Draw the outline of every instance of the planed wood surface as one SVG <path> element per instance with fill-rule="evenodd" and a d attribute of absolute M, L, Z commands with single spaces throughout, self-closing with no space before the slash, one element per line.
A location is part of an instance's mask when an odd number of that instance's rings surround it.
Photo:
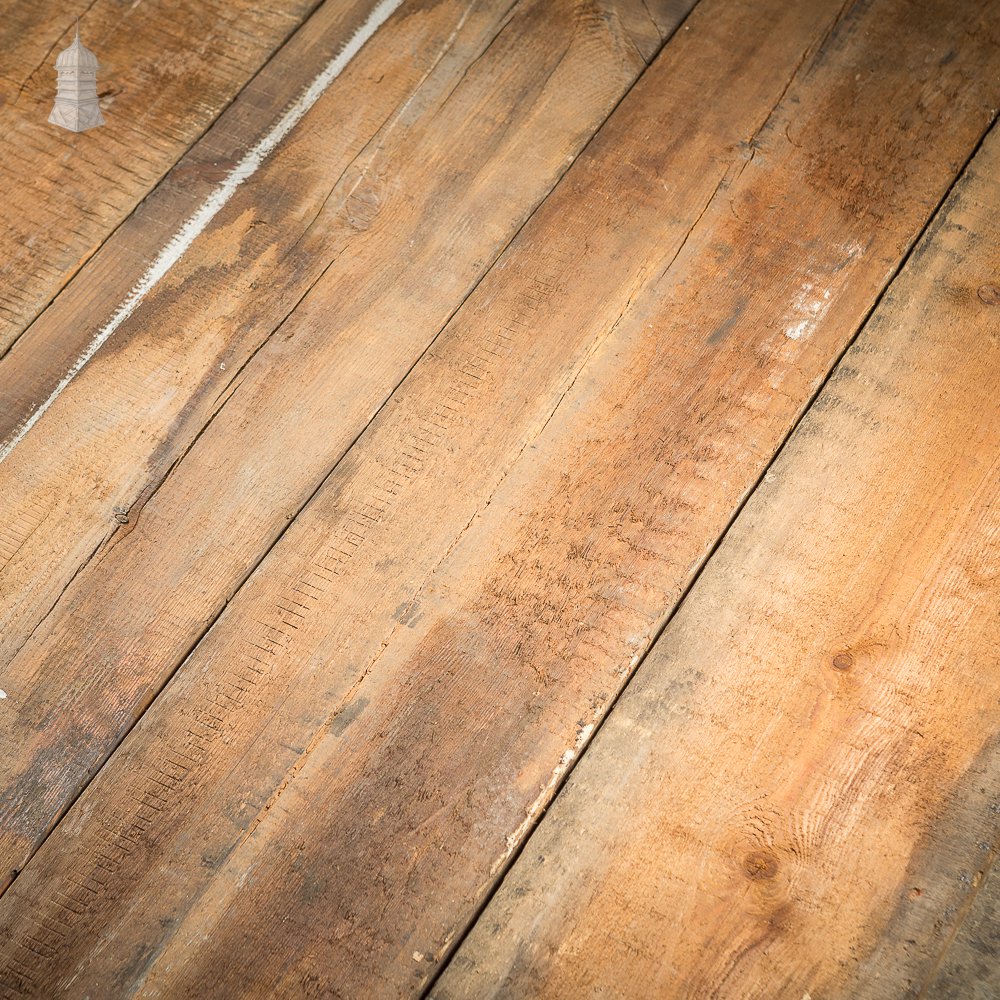
<path fill-rule="evenodd" d="M 125 415 L 138 402 L 147 433 L 158 415 L 151 390 L 133 375 L 140 366 L 156 375 L 164 357 L 151 356 L 158 329 L 153 323 L 100 367 L 100 355 L 69 388 L 67 435 L 109 406 L 105 395 L 128 375 L 134 394 L 112 400 L 121 416 L 96 426 L 92 446 L 78 449 L 77 461 L 90 467 L 90 481 L 74 482 L 41 422 L 0 467 L 0 481 L 25 484 L 30 473 L 61 509 L 38 524 L 0 574 L 20 603 L 7 603 L 8 626 L 0 643 L 10 658 L 2 682 L 18 710 L 0 718 L 4 742 L 15 749 L 6 763 L 8 788 L 0 834 L 7 882 L 57 818 L 330 470 L 604 117 L 643 65 L 625 39 L 572 4 L 533 3 L 483 5 L 472 14 L 459 4 L 433 4 L 413 23 L 402 19 L 397 30 L 417 33 L 405 44 L 391 34 L 358 76 L 416 73 L 408 48 L 441 37 L 448 45 L 428 52 L 438 66 L 404 102 L 407 115 L 379 136 L 331 191 L 316 194 L 299 266 L 320 248 L 333 262 L 290 316 L 269 320 L 265 341 L 241 371 L 232 348 L 210 343 L 205 331 L 167 347 L 171 358 L 190 362 L 187 409 L 154 451 L 147 437 L 137 439 Z M 337 105 L 313 128 L 299 157 L 309 163 L 338 127 Z M 42 559 L 59 562 L 69 586 L 49 614 L 54 582 L 31 573 Z M 284 175 L 280 171 L 249 199 L 271 200 Z M 241 309 L 262 308 L 257 294 L 249 300 L 232 292 Z M 87 532 L 96 550 L 82 553 L 74 535 Z M 677 22 L 685 9 L 673 3 L 657 9 Z M 123 526 L 108 516 L 110 503 L 127 512 Z M 132 497 L 110 491 L 132 476 Z M 436 267 L 446 269 L 430 290 L 425 275 Z M 205 483 L 242 484 L 240 489 L 205 490 Z M 220 279 L 218 270 L 204 269 L 204 286 Z M 178 313 L 193 304 L 187 294 L 175 299 Z M 242 250 L 247 268 L 263 267 Z M 31 639 L 18 650 L 17 630 Z"/>
<path fill-rule="evenodd" d="M 944 2 L 743 6 L 705 0 L 397 389 L 0 900 L 5 986 L 14 996 L 71 982 L 76 996 L 103 990 L 150 996 L 198 996 L 209 980 L 218 996 L 416 995 L 426 986 L 691 579 L 987 128 L 996 105 L 997 14 L 988 5 L 960 15 Z M 57 738 L 90 744 L 109 730 L 100 699 L 112 691 L 125 718 L 156 691 L 134 693 L 148 675 L 127 673 L 159 630 L 125 608 L 120 621 L 139 620 L 135 647 L 109 644 L 99 658 L 109 668 L 66 724 L 55 711 L 40 717 Z M 165 556 L 151 513 L 218 425 L 215 420 L 97 567 L 149 536 L 147 579 Z M 39 834 L 31 777 L 72 790 L 87 779 L 53 756 L 21 777 L 13 813 L 27 842 Z M 50 655 L 22 661 L 30 679 L 91 619 L 68 605 L 53 612 Z M 221 463 L 229 433 L 191 483 L 238 482 Z M 270 463 L 243 460 L 253 489 L 268 479 Z M 247 424 L 266 421 L 273 409 L 235 409 Z M 186 588 L 169 606 L 208 601 Z M 61 705 L 72 709 L 80 689 L 70 681 Z M 157 608 L 155 577 L 142 605 Z"/>
<path fill-rule="evenodd" d="M 998 542 L 1000 486 L 1000 339 L 993 285 L 1000 268 L 1000 233 L 994 202 L 1000 181 L 1000 134 L 994 129 L 928 233 L 739 517 L 433 992 L 434 998 L 484 997 L 992 997 L 997 995 L 996 856 L 1000 719 Z"/>
<path fill-rule="evenodd" d="M 316 0 L 284 0 L 277 4 L 143 0 L 139 4 L 108 0 L 70 4 L 39 0 L 5 3 L 0 24 L 0 129 L 3 135 L 0 186 L 6 197 L 0 228 L 0 355 L 4 354 L 65 284 L 196 140 L 316 5 Z M 47 123 L 55 93 L 55 58 L 72 40 L 78 15 L 83 40 L 99 57 L 98 90 L 106 126 L 77 136 Z"/>

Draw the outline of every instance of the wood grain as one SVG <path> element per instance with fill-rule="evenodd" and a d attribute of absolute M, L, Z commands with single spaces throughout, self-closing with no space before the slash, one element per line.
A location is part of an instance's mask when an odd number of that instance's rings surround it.
<path fill-rule="evenodd" d="M 0 523 L 6 526 L 0 564 L 0 662 L 8 660 L 57 601 L 64 589 L 121 526 L 116 516 L 157 485 L 209 421 L 234 378 L 344 250 L 356 230 L 343 206 L 357 175 L 345 180 L 344 174 L 411 96 L 441 53 L 466 8 L 454 3 L 388 23 L 252 179 L 244 184 L 187 253 L 148 295 L 0 466 Z M 225 115 L 164 184 L 113 237 L 0 364 L 0 384 L 4 385 L 3 435 L 8 438 L 52 391 L 87 343 L 110 320 L 157 255 L 220 181 L 216 167 L 203 176 L 200 167 L 220 161 L 232 164 L 257 141 L 260 131 L 241 128 L 258 102 L 280 112 L 344 44 L 369 12 L 369 3 L 360 0 L 347 6 L 327 3 L 263 73 L 229 114 Z M 363 101 L 373 71 L 383 82 Z M 412 59 L 408 47 L 417 46 L 423 54 Z M 275 81 L 282 90 L 270 97 Z"/>
<path fill-rule="evenodd" d="M 0 646 L 9 658 L 1 680 L 16 710 L 0 716 L 4 743 L 15 749 L 4 762 L 9 791 L 0 838 L 6 872 L 14 873 L 332 468 L 645 65 L 616 22 L 595 18 L 590 4 L 534 2 L 431 6 L 390 32 L 351 86 L 396 74 L 416 91 L 388 96 L 404 108 L 348 166 L 337 164 L 332 188 L 300 195 L 310 211 L 280 233 L 286 247 L 297 237 L 299 246 L 281 256 L 269 242 L 256 260 L 245 243 L 259 212 L 240 206 L 242 222 L 217 236 L 217 253 L 234 255 L 233 230 L 242 241 L 238 265 L 195 263 L 198 289 L 164 296 L 165 302 L 106 360 L 100 354 L 68 389 L 64 432 L 47 416 L 0 467 L 0 479 L 17 488 L 20 537 L 7 530 L 8 560 L 0 575 L 11 596 Z M 336 101 L 289 153 L 293 163 L 312 162 L 346 126 Z M 270 204 L 287 188 L 288 166 L 282 162 L 246 202 Z M 297 290 L 326 261 L 328 266 L 288 316 L 285 297 L 275 300 L 285 270 Z M 164 318 L 185 312 L 192 334 L 157 349 Z M 158 402 L 147 382 L 182 362 L 188 367 L 169 381 L 175 396 Z M 203 302 L 222 273 L 226 275 L 234 314 L 218 319 L 219 297 Z M 164 407 L 181 404 L 173 425 L 153 436 Z M 235 277 L 243 266 L 262 288 L 240 299 L 248 277 Z M 672 2 L 655 9 L 679 22 L 686 7 Z M 413 45 L 427 48 L 433 72 L 408 54 Z M 236 351 L 254 348 L 251 335 L 264 337 L 245 365 Z M 35 567 L 48 563 L 51 577 L 39 579 Z M 104 416 L 113 390 L 116 417 Z M 386 113 L 373 99 L 364 113 Z M 191 307 L 206 311 L 197 329 Z M 649 23 L 645 44 L 660 38 Z M 71 453 L 54 451 L 53 436 Z M 109 504 L 127 521 L 119 526 Z"/>
<path fill-rule="evenodd" d="M 314 338 L 329 343 L 330 320 L 322 313 L 335 308 L 337 328 L 388 346 L 373 362 L 361 365 L 362 378 L 376 380 L 373 394 L 341 380 L 338 395 L 317 405 L 350 401 L 343 435 L 315 460 L 302 464 L 298 506 L 369 417 L 587 139 L 643 65 L 633 48 L 599 21 L 568 17 L 557 7 L 555 34 L 564 47 L 528 46 L 521 72 L 510 59 L 510 33 L 450 100 L 456 77 L 485 48 L 504 19 L 496 6 L 476 11 L 450 42 L 449 35 L 470 10 L 455 2 L 416 13 L 372 42 L 373 50 L 317 106 L 302 129 L 226 211 L 226 215 L 119 331 L 0 468 L 0 505 L 6 526 L 0 584 L 5 597 L 0 652 L 9 660 L 89 559 L 102 557 L 117 523 L 115 508 L 137 512 L 246 374 L 242 367 L 269 339 L 310 289 L 313 296 Z M 85 340 L 112 314 L 146 264 L 205 195 L 204 164 L 233 161 L 233 147 L 253 139 L 243 119 L 226 116 L 164 186 L 163 199 L 152 199 L 88 269 L 87 275 L 46 313 L 44 327 L 0 368 L 9 401 L 3 415 L 11 431 L 49 391 L 79 349 L 65 333 L 70 316 L 94 317 L 78 329 Z M 269 82 L 284 80 L 285 97 L 349 35 L 356 11 L 326 7 L 270 69 Z M 468 159 L 442 163 L 441 150 L 426 141 L 434 129 L 439 136 L 459 129 Z M 415 279 L 421 267 L 452 266 L 422 303 Z M 289 507 L 262 509 L 265 531 L 285 522 Z M 484 112 L 489 81 L 499 88 L 494 116 Z M 373 76 L 382 80 L 372 97 L 360 101 Z M 194 176 L 196 197 L 176 197 Z M 410 265 L 411 283 L 397 288 L 400 272 Z M 423 170 L 411 157 L 420 135 Z M 316 446 L 317 435 L 308 427 L 302 447 Z M 300 398 L 296 385 L 284 383 L 288 400 Z M 275 448 L 288 454 L 289 441 L 277 434 Z M 545 23 L 538 11 L 516 19 Z M 246 102 L 267 101 L 251 88 Z M 467 201 L 455 200 L 463 185 L 470 191 Z M 314 357 L 309 370 L 319 370 L 324 358 Z M 414 45 L 424 53 L 418 60 L 408 54 Z M 247 525 L 230 525 L 238 538 Z M 244 569 L 260 550 L 242 559 Z M 420 324 L 400 323 L 417 314 Z"/>
<path fill-rule="evenodd" d="M 998 587 L 1000 470 L 999 343 L 996 308 L 977 293 L 1000 272 L 1000 229 L 993 204 L 1000 176 L 1000 133 L 994 130 L 916 252 L 736 522 L 441 980 L 433 997 L 560 997 L 873 998 L 995 995 L 996 953 L 989 955 L 990 873 L 998 843 L 1000 701 Z"/>
<path fill-rule="evenodd" d="M 5 4 L 0 32 L 0 125 L 4 138 L 4 154 L 0 160 L 0 187 L 6 198 L 0 229 L 0 356 L 8 349 L 80 267 L 208 127 L 316 5 L 316 0 L 288 0 L 263 6 L 242 0 L 205 2 L 150 0 L 129 4 L 107 0 L 70 4 L 38 0 Z M 99 57 L 98 89 L 107 124 L 85 135 L 72 135 L 47 123 L 55 93 L 55 57 L 72 39 L 78 14 L 84 41 Z"/>
<path fill-rule="evenodd" d="M 81 995 L 103 983 L 141 995 L 197 996 L 209 976 L 219 996 L 394 995 L 420 991 L 472 914 L 703 558 L 868 309 L 986 127 L 997 99 L 992 64 L 997 14 L 984 7 L 975 31 L 946 4 L 881 1 L 842 12 L 832 4 L 701 5 L 442 334 L 0 901 L 9 988 L 72 979 Z"/>

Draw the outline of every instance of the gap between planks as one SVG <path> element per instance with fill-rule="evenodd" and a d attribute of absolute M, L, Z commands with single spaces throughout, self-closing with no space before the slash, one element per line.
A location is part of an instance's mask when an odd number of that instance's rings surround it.
<path fill-rule="evenodd" d="M 405 0 L 379 0 L 368 19 L 355 33 L 338 54 L 305 90 L 268 134 L 254 145 L 244 159 L 217 188 L 216 192 L 227 191 L 223 199 L 216 204 L 215 194 L 211 195 L 167 243 L 157 260 L 147 270 L 140 281 L 66 376 L 62 379 L 57 388 L 6 446 L 0 449 L 0 464 L 13 451 L 48 408 L 120 325 L 138 306 L 144 298 L 181 258 L 194 240 L 210 223 L 212 219 L 224 206 L 240 184 L 249 179 L 281 141 L 292 129 L 364 45 L 402 4 Z M 88 778 L 66 802 L 42 837 L 17 871 L 6 883 L 0 877 L 0 898 L 14 885 L 20 874 L 53 833 L 76 802 L 102 770 L 109 759 L 139 723 L 149 709 L 209 633 L 230 602 L 236 599 L 256 570 L 297 521 L 302 512 L 320 492 L 342 464 L 352 453 L 356 445 L 395 396 L 397 392 L 437 342 L 439 337 L 466 302 L 476 291 L 484 280 L 491 276 L 508 249 L 546 203 L 575 161 L 583 156 L 599 134 L 604 125 L 643 77 L 668 42 L 681 30 L 700 0 L 694 0 L 684 17 L 679 20 L 673 29 L 660 36 L 659 44 L 645 61 L 645 66 L 619 95 L 607 112 L 594 127 L 588 139 L 569 162 L 557 173 L 547 191 L 504 242 L 489 267 L 484 270 L 459 299 L 429 340 L 380 404 L 360 427 L 340 456 L 322 475 L 275 536 L 247 566 L 245 571 L 228 598 L 206 622 L 190 644 L 177 659 L 175 664 L 137 712 L 127 727 L 96 763 Z M 150 500 L 189 453 L 232 397 L 233 393 L 227 394 L 229 388 L 262 348 L 282 327 L 322 277 L 325 271 L 300 295 L 292 308 L 242 364 L 227 387 L 219 394 L 222 404 L 212 412 L 202 428 L 166 471 L 155 487 L 134 506 L 137 521 L 140 507 Z M 72 575 L 49 609 L 30 631 L 23 645 L 27 645 L 35 633 L 56 610 L 62 598 L 76 579 L 87 567 L 105 544 L 106 539 L 102 539 Z M 274 52 L 233 98 L 231 105 L 279 53 L 308 23 L 308 17 Z M 91 258 L 134 214 L 134 210 L 94 249 Z M 293 112 L 297 112 L 295 118 L 274 142 L 268 142 Z M 233 182 L 234 177 L 252 156 L 254 161 L 252 170 Z M 214 120 L 175 161 L 175 166 L 212 126 Z M 189 237 L 180 235 L 199 219 L 197 231 Z M 320 80 L 332 71 L 336 63 L 336 69 L 319 91 L 313 93 Z M 170 178 L 169 169 L 155 186 L 159 187 Z M 507 11 L 508 15 L 522 0 L 513 0 Z M 344 54 L 357 41 L 349 57 L 340 64 Z M 253 155 L 267 144 L 267 152 L 259 156 Z M 702 212 L 691 226 L 693 232 L 701 218 Z M 60 291 L 46 304 L 46 309 L 57 299 Z M 509 23 L 509 18 L 505 15 L 500 31 Z M 168 258 L 170 263 L 164 270 L 160 266 Z M 471 63 L 462 74 L 463 80 L 471 67 Z M 298 108 L 305 100 L 309 103 L 298 112 Z M 227 104 L 216 117 L 215 122 L 227 108 Z M 317 3 L 311 10 L 315 11 L 323 4 Z M 20 336 L 30 331 L 30 324 Z M 1 362 L 7 352 L 0 356 Z M 651 22 L 659 28 L 651 17 Z"/>
<path fill-rule="evenodd" d="M 449 945 L 436 971 L 420 994 L 421 1000 L 433 1000 L 433 989 L 449 968 L 452 960 L 502 887 L 508 874 L 528 847 L 535 831 L 570 779 L 574 771 L 606 723 L 671 622 L 680 611 L 703 575 L 704 571 L 725 541 L 736 521 L 756 493 L 834 375 L 844 357 L 854 345 L 900 273 L 904 269 L 974 159 L 996 126 L 997 111 L 945 191 L 889 276 L 874 302 L 864 315 L 852 335 L 835 358 L 830 368 L 786 433 L 748 492 L 733 510 L 724 528 L 703 558 L 679 598 L 655 630 L 644 652 L 627 674 L 622 685 L 612 698 L 604 714 L 587 732 L 577 752 L 557 774 L 548 800 L 535 816 L 526 819 L 525 834 L 503 864 L 472 917 Z M 965 909 L 936 965 L 935 970 L 943 964 L 948 951 L 971 907 L 971 903 Z M 924 996 L 933 976 L 919 996 Z"/>

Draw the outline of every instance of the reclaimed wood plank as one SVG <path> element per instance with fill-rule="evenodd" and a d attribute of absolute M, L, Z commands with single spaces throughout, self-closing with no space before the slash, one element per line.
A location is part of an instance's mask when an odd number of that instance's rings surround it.
<path fill-rule="evenodd" d="M 985 881 L 997 848 L 1000 607 L 1000 424 L 997 304 L 977 294 L 1000 273 L 1000 230 L 994 204 L 1000 177 L 1000 132 L 994 130 L 911 259 L 743 511 L 436 987 L 433 997 L 582 997 L 850 998 L 994 996 L 997 966 Z"/>
<path fill-rule="evenodd" d="M 111 0 L 72 4 L 43 2 L 5 4 L 0 31 L 0 127 L 4 136 L 4 154 L 0 161 L 0 186 L 6 202 L 0 225 L 0 355 L 4 354 L 80 267 L 208 127 L 316 6 L 316 0 L 284 0 L 277 4 L 148 0 L 128 6 Z M 98 86 L 107 125 L 76 136 L 47 123 L 55 93 L 55 57 L 71 41 L 78 14 L 84 41 L 100 58 Z"/>
<path fill-rule="evenodd" d="M 7 983 L 20 983 L 32 946 L 44 956 L 33 975 L 42 986 L 72 975 L 81 993 L 101 982 L 142 995 L 194 995 L 210 974 L 220 997 L 246 992 L 412 994 L 426 984 L 704 557 L 869 308 L 989 122 L 994 106 L 995 13 L 984 7 L 975 30 L 946 3 L 881 1 L 841 12 L 831 4 L 701 5 L 501 259 L 0 901 Z"/>
<path fill-rule="evenodd" d="M 381 305 L 383 351 L 361 376 L 385 375 L 376 394 L 357 398 L 348 443 L 565 167 L 644 65 L 633 49 L 601 20 L 565 14 L 553 37 L 564 47 L 527 46 L 524 73 L 494 57 L 487 60 L 500 87 L 495 119 L 484 109 L 483 72 L 448 101 L 453 76 L 475 59 L 492 34 L 483 24 L 503 19 L 494 7 L 474 14 L 452 40 L 449 34 L 470 10 L 456 3 L 413 13 L 372 41 L 375 50 L 342 76 L 270 163 L 236 194 L 223 215 L 161 282 L 0 466 L 0 520 L 8 526 L 6 551 L 1 553 L 0 662 L 9 660 L 91 557 L 101 557 L 126 510 L 137 511 L 212 417 L 247 363 L 317 282 L 358 336 L 375 337 L 377 330 L 361 326 L 362 304 Z M 268 71 L 262 96 L 254 86 L 119 234 L 33 330 L 0 366 L 7 402 L 0 419 L 10 436 L 34 413 L 96 330 L 107 323 L 187 215 L 211 197 L 221 178 L 215 163 L 234 163 L 253 136 L 240 109 L 267 101 L 273 84 L 283 101 L 343 43 L 367 5 L 326 5 Z M 418 303 L 422 293 L 411 285 L 393 290 L 402 264 L 452 265 L 426 299 L 427 325 L 401 326 L 402 299 Z M 467 130 L 465 164 L 435 177 L 443 148 L 426 145 L 427 129 L 443 129 Z M 403 190 L 420 165 L 400 174 L 412 134 L 424 136 L 425 175 Z M 329 467 L 325 457 L 306 469 L 310 490 Z M 470 184 L 472 198 L 463 210 L 453 197 L 459 183 Z M 503 185 L 504 196 L 485 190 L 490 181 Z M 371 73 L 381 81 L 364 100 Z M 430 227 L 447 223 L 458 227 L 438 233 Z M 509 53 L 509 33 L 496 50 Z M 410 59 L 411 45 L 424 54 Z M 372 249 L 381 238 L 382 258 Z"/>
<path fill-rule="evenodd" d="M 625 36 L 616 18 L 604 19 L 590 3 L 528 1 L 515 4 L 432 4 L 393 30 L 350 87 L 401 77 L 387 99 L 400 104 L 366 151 L 324 181 L 280 239 L 302 245 L 281 258 L 296 282 L 333 262 L 288 317 L 265 314 L 264 340 L 244 367 L 225 329 L 196 328 L 190 309 L 203 305 L 199 296 L 168 294 L 166 305 L 101 367 L 101 356 L 73 383 L 64 432 L 40 424 L 0 467 L 0 480 L 19 492 L 13 529 L 0 538 L 8 562 L 0 577 L 11 593 L 0 647 L 7 656 L 0 683 L 10 696 L 0 720 L 8 794 L 0 825 L 5 885 L 223 607 L 556 180 L 644 66 L 633 45 L 640 26 Z M 195 335 L 164 346 L 172 367 L 188 360 L 185 352 L 217 352 L 192 361 L 178 427 L 150 448 L 158 416 L 136 370 L 152 381 L 167 363 L 155 351 L 165 311 L 185 319 Z M 301 174 L 348 124 L 336 102 L 289 154 Z M 288 188 L 288 166 L 284 162 L 240 210 L 239 240 L 254 230 L 254 203 L 270 203 Z M 137 416 L 97 428 L 86 447 L 72 446 L 108 406 L 106 395 L 125 379 L 127 390 L 118 412 L 138 405 Z M 249 264 L 254 281 L 279 286 L 271 243 L 262 261 Z M 37 566 L 61 567 L 56 609 L 46 615 L 53 581 L 38 578 Z M 216 267 L 199 279 L 206 297 L 222 274 L 240 292 L 233 268 Z M 75 535 L 86 532 L 97 551 L 79 569 Z M 679 23 L 687 4 L 670 0 L 650 7 Z M 644 4 L 628 1 L 601 9 L 608 15 Z M 387 116 L 375 97 L 355 105 Z M 105 528 L 112 503 L 125 523 Z M 76 470 L 47 438 L 60 437 Z M 220 255 L 233 253 L 229 234 L 220 236 Z M 426 48 L 425 65 L 410 56 L 413 46 Z M 254 302 L 233 305 L 240 322 Z M 659 39 L 651 21 L 643 45 Z M 60 504 L 54 526 L 50 503 Z M 37 525 L 23 511 L 38 510 Z"/>

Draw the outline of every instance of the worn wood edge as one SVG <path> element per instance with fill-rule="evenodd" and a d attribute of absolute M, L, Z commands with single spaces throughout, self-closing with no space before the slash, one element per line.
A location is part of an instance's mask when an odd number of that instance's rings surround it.
<path fill-rule="evenodd" d="M 262 551 L 254 555 L 252 562 L 235 581 L 225 581 L 213 610 L 203 618 L 199 615 L 197 632 L 191 641 L 185 641 L 184 645 L 176 650 L 163 677 L 156 680 L 151 694 L 142 696 L 139 715 L 150 705 L 156 693 L 198 642 L 225 607 L 232 601 L 243 584 L 294 521 L 297 515 L 330 476 L 352 444 L 379 415 L 389 398 L 390 392 L 352 435 L 347 447 L 334 462 L 333 467 L 320 469 L 317 481 L 308 487 L 303 497 L 298 500 L 296 509 L 289 516 L 275 512 L 276 522 L 280 522 L 281 527 L 274 538 L 269 539 Z M 122 528 L 110 539 L 106 548 L 102 546 L 89 557 L 60 595 L 60 599 L 54 607 L 62 611 L 62 604 L 70 600 L 74 594 L 84 592 L 89 584 L 88 570 L 105 569 L 103 562 L 120 543 L 125 550 L 139 535 L 132 536 L 133 522 Z M 162 484 L 169 478 L 179 476 L 178 463 L 185 458 L 190 450 L 190 446 L 163 474 L 161 479 L 152 490 L 146 491 L 134 509 L 129 511 L 129 516 L 137 521 L 141 510 L 151 502 Z M 220 407 L 239 408 L 242 399 L 241 392 L 246 395 L 254 383 L 252 372 L 241 382 L 238 392 L 223 397 Z M 494 263 L 546 199 L 547 194 L 527 210 L 526 218 L 507 238 L 494 257 Z M 109 608 L 123 597 L 120 585 L 112 579 L 105 588 Z M 450 312 L 448 322 L 492 268 L 492 264 L 488 269 L 483 271 Z M 118 741 L 116 740 L 94 763 L 86 768 L 84 786 L 94 775 Z M 75 622 L 75 609 L 71 607 L 63 623 L 70 636 L 79 631 L 79 627 Z M 266 371 L 271 359 L 265 354 L 256 360 L 259 380 L 267 378 Z M 37 649 L 45 636 L 45 630 L 36 625 L 29 639 Z M 294 321 L 294 312 L 280 324 L 282 331 L 290 336 Z M 57 650 L 39 654 L 45 662 L 52 662 L 53 654 L 58 658 L 65 655 L 65 650 Z M 69 800 L 53 820 L 50 829 L 78 795 L 81 789 L 75 789 Z M 424 346 L 420 358 L 426 353 L 448 321 L 433 332 L 429 342 Z M 554 189 L 569 166 L 568 161 L 557 174 L 548 189 L 548 193 Z M 47 628 L 51 623 L 49 619 L 50 615 L 58 622 L 59 616 L 50 610 L 41 623 Z M 81 659 L 80 670 L 90 674 L 90 667 L 86 665 L 91 653 Z M 131 567 L 126 572 L 126 577 L 136 578 L 141 571 L 139 567 Z M 404 377 L 411 372 L 419 358 L 405 370 Z M 195 439 L 203 446 L 210 442 L 201 440 L 201 430 Z M 14 876 L 24 865 L 13 865 Z M 614 103 L 618 104 L 629 88 L 625 89 Z M 15 654 L 11 661 L 12 665 L 18 660 L 19 654 Z M 100 603 L 101 595 L 97 594 L 93 603 Z M 126 728 L 126 732 L 135 723 L 134 718 Z M 605 121 L 610 112 L 598 117 Z M 209 418 L 208 423 L 213 421 L 218 410 Z M 25 647 L 19 653 L 26 654 L 29 648 Z M 582 148 L 572 158 L 582 155 Z M 77 681 L 84 683 L 85 679 L 82 675 Z M 169 544 L 169 539 L 163 539 L 163 545 Z M 8 875 L 7 884 L 11 881 Z"/>
<path fill-rule="evenodd" d="M 476 974 L 498 955 L 497 939 L 507 927 L 521 897 L 545 890 L 544 874 L 538 866 L 545 858 L 559 856 L 573 863 L 573 841 L 588 841 L 591 834 L 575 816 L 600 797 L 601 774 L 592 772 L 603 756 L 622 748 L 611 743 L 623 726 L 636 731 L 635 741 L 643 741 L 636 719 L 645 687 L 651 690 L 665 683 L 654 676 L 662 666 L 671 625 L 679 614 L 694 614 L 703 575 L 728 558 L 727 539 L 765 494 L 777 490 L 768 484 L 784 461 L 791 465 L 779 472 L 784 480 L 797 472 L 785 449 L 808 429 L 829 385 L 852 361 L 858 339 L 870 334 L 870 321 L 878 319 L 886 297 L 897 293 L 899 279 L 920 266 L 919 256 L 935 253 L 936 233 L 964 208 L 968 188 L 978 182 L 987 193 L 1000 174 L 1000 133 L 994 119 L 852 338 L 705 559 L 651 645 L 573 761 L 488 896 L 422 995 L 429 1000 L 457 1000 L 461 997 L 565 996 L 547 991 L 543 973 L 531 990 L 513 981 L 485 981 Z M 883 1000 L 888 997 L 992 1000 L 1000 978 L 994 945 L 1000 940 L 1000 890 L 996 862 L 1000 847 L 1000 732 L 992 734 L 962 779 L 971 778 L 973 786 L 959 795 L 951 787 L 944 798 L 946 806 L 929 814 L 926 832 L 916 846 L 900 887 L 915 886 L 894 911 L 871 923 L 876 928 L 896 927 L 894 941 L 878 939 L 870 954 L 859 957 L 856 973 L 839 987 L 810 984 L 804 995 Z M 529 969 L 530 938 L 501 946 L 515 968 Z M 927 857 L 959 843 L 955 860 L 944 874 L 927 871 Z M 771 997 L 800 998 L 802 985 L 771 981 Z M 993 160 L 992 181 L 974 177 L 981 161 Z M 609 984 L 589 980 L 593 995 L 605 995 Z M 690 683 L 678 679 L 674 685 L 680 698 Z M 971 299 L 975 286 L 964 291 Z"/>
<path fill-rule="evenodd" d="M 341 22 L 346 32 L 331 49 L 330 60 L 350 39 L 351 13 L 384 5 L 386 0 L 350 3 L 346 8 L 333 0 L 315 4 L 312 12 L 277 48 L 218 115 L 87 257 L 88 269 L 81 264 L 12 345 L 0 353 L 0 378 L 16 384 L 36 372 L 41 381 L 33 389 L 33 399 L 0 413 L 0 463 L 7 457 L 21 438 L 24 424 L 32 420 L 36 409 L 77 364 L 82 369 L 88 360 L 88 346 L 96 339 L 81 332 L 73 321 L 89 301 L 87 284 L 100 284 L 100 303 L 111 321 L 125 307 L 119 326 L 163 279 L 157 278 L 146 288 L 141 288 L 146 273 L 166 248 L 224 187 L 236 164 L 226 160 L 219 166 L 214 155 L 230 145 L 225 135 L 246 125 L 239 119 L 245 114 L 251 123 L 270 132 L 307 88 L 310 77 L 290 75 L 283 63 L 301 56 L 314 32 L 321 38 Z M 272 77 L 288 74 L 295 83 L 283 99 L 268 101 Z M 54 359 L 46 359 L 42 350 L 54 341 L 59 353 Z M 122 256 L 129 266 L 123 273 L 119 261 L 105 266 L 105 258 Z M 254 149 L 254 132 L 243 143 L 243 158 Z M 44 326 L 49 322 L 60 325 L 60 338 Z M 317 74 L 327 61 L 313 53 Z M 176 219 L 165 230 L 159 216 L 166 210 L 167 219 Z M 262 121 L 254 102 L 263 96 Z M 251 171 L 255 173 L 271 156 L 273 149 Z M 211 226 L 214 214 L 199 232 Z M 54 309 L 58 316 L 43 316 Z"/>

